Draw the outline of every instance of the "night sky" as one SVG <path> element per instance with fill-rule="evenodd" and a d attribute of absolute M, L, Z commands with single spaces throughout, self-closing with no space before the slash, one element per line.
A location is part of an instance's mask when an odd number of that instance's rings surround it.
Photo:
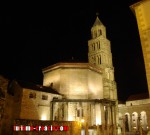
<path fill-rule="evenodd" d="M 21 6 L 15 6 L 12 8 L 6 7 L 10 14 L 7 16 L 1 16 L 0 21 L 1 42 L 0 63 L 0 74 L 9 79 L 17 79 L 32 82 L 38 84 L 42 84 L 43 77 L 42 73 L 42 69 L 58 62 L 67 62 L 72 60 L 72 58 L 77 62 L 88 62 L 88 40 L 91 39 L 91 35 L 90 30 L 96 18 L 96 12 L 99 12 L 99 18 L 106 27 L 107 37 L 111 42 L 111 47 L 113 58 L 113 63 L 115 70 L 115 79 L 117 83 L 118 97 L 119 100 L 126 100 L 129 95 L 143 92 L 147 92 L 147 86 L 144 63 L 136 19 L 134 14 L 129 7 L 131 5 L 138 1 L 136 0 L 115 1 L 105 0 L 93 1 L 84 3 L 78 2 L 63 2 L 35 3 L 31 5 L 22 3 Z"/>

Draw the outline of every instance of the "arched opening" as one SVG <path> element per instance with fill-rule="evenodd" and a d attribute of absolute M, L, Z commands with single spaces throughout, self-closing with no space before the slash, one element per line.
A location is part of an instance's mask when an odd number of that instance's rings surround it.
<path fill-rule="evenodd" d="M 145 111 L 142 111 L 140 114 L 140 125 L 142 128 L 142 129 L 146 131 L 147 129 L 147 116 Z"/>
<path fill-rule="evenodd" d="M 125 121 L 124 119 L 125 124 L 124 122 L 125 126 L 125 131 L 128 132 L 130 131 L 130 115 L 131 114 L 127 113 L 125 115 Z"/>
<path fill-rule="evenodd" d="M 101 54 L 99 57 L 99 62 L 101 65 Z"/>
<path fill-rule="evenodd" d="M 98 31 L 98 34 L 99 36 L 102 35 L 102 32 L 100 28 Z"/>
<path fill-rule="evenodd" d="M 133 112 L 132 115 L 132 128 L 135 130 L 139 129 L 138 128 L 138 113 L 137 112 Z"/>

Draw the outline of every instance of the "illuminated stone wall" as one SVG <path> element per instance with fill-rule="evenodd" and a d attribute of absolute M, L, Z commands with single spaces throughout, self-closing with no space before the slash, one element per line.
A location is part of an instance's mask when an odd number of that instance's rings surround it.
<path fill-rule="evenodd" d="M 126 104 L 119 104 L 118 106 L 119 114 L 119 118 L 118 122 L 121 127 L 124 128 L 124 125 L 126 121 L 129 121 L 125 124 L 128 124 L 128 127 L 130 131 L 135 131 L 139 130 L 140 125 L 145 131 L 150 129 L 150 107 L 149 109 L 150 103 L 150 99 L 140 99 L 142 100 L 127 101 Z M 145 65 L 147 81 L 149 93 L 150 96 L 150 14 L 149 16 L 150 10 L 150 0 L 141 0 L 141 1 L 134 4 L 130 6 L 133 11 L 135 14 L 137 21 L 139 32 L 141 43 Z"/>
<path fill-rule="evenodd" d="M 143 0 L 131 6 L 132 9 L 134 10 L 136 17 L 139 31 L 141 42 L 143 54 L 145 65 L 147 81 L 149 92 L 149 96 L 150 94 L 150 14 L 149 16 L 150 10 L 150 0 Z"/>
<path fill-rule="evenodd" d="M 88 99 L 86 98 L 93 99 L 102 99 L 103 97 L 103 85 L 101 72 L 93 68 L 95 67 L 91 67 L 87 64 L 81 63 L 61 63 L 57 65 L 48 69 L 48 71 L 45 70 L 44 75 L 44 79 L 43 84 L 44 86 L 48 86 L 51 83 L 53 83 L 53 88 L 57 90 L 59 93 L 63 94 L 69 99 Z"/>
<path fill-rule="evenodd" d="M 21 94 L 22 96 L 21 88 L 17 85 L 15 85 L 16 83 L 13 86 L 14 90 L 14 94 L 10 94 L 9 92 L 12 92 L 10 91 L 7 92 L 9 93 L 6 93 L 5 98 L 4 116 L 3 116 L 1 128 L 2 128 L 1 133 L 5 134 L 9 134 L 9 131 L 12 131 L 13 120 L 16 118 L 19 118 L 21 107 Z"/>
<path fill-rule="evenodd" d="M 129 130 L 132 131 L 138 130 L 139 127 L 141 125 L 144 130 L 149 130 L 150 128 L 150 100 L 148 99 L 144 99 L 142 100 L 137 100 L 131 101 L 127 101 L 126 104 L 119 104 L 118 108 L 119 112 L 119 124 L 123 129 L 123 125 L 125 121 L 126 120 L 122 120 L 125 119 L 125 115 L 127 115 L 128 119 Z M 142 117 L 142 114 L 145 113 L 144 117 Z M 139 119 L 140 117 L 140 121 L 139 123 Z M 140 125 L 139 124 L 140 122 Z"/>
<path fill-rule="evenodd" d="M 41 92 L 33 90 L 28 89 L 24 89 L 23 91 L 23 95 L 21 103 L 21 110 L 20 117 L 18 118 L 24 119 L 28 119 L 43 120 L 41 119 L 46 120 L 50 120 L 50 115 L 51 111 L 50 107 L 50 103 L 53 99 L 54 98 L 52 97 L 61 98 L 61 96 L 54 94 L 43 92 Z M 34 98 L 29 98 L 30 93 L 36 94 L 36 97 Z M 48 96 L 48 99 L 47 100 L 43 100 L 42 97 L 42 95 L 44 95 Z"/>

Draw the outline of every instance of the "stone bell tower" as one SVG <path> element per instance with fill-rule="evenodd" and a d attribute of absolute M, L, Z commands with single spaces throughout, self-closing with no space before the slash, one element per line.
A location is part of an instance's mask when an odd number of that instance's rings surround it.
<path fill-rule="evenodd" d="M 88 42 L 88 60 L 90 64 L 94 65 L 98 68 L 102 69 L 103 73 L 103 76 L 104 98 L 111 99 L 117 99 L 116 82 L 115 84 L 114 75 L 114 70 L 112 62 L 112 57 L 110 41 L 107 39 L 106 34 L 106 29 L 105 27 L 97 16 L 95 21 L 91 29 L 91 38 Z"/>

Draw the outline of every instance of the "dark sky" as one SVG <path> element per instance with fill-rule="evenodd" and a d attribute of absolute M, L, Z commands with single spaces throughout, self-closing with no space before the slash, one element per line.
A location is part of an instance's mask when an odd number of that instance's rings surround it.
<path fill-rule="evenodd" d="M 7 16 L 1 16 L 0 22 L 1 42 L 1 51 L 0 55 L 1 59 L 0 69 L 0 73 L 9 79 L 16 79 L 33 82 L 33 83 L 42 84 L 42 69 L 50 65 L 60 62 L 68 61 L 73 57 L 75 61 L 82 62 L 88 62 L 88 40 L 91 39 L 90 34 L 90 30 L 96 18 L 96 12 L 99 12 L 99 18 L 106 27 L 107 33 L 107 37 L 111 42 L 111 46 L 113 58 L 113 63 L 115 70 L 115 76 L 117 84 L 119 100 L 125 100 L 129 95 L 142 92 L 147 92 L 147 85 L 145 77 L 145 70 L 142 53 L 140 41 L 137 24 L 135 16 L 129 7 L 133 3 L 137 2 L 137 0 L 128 1 L 130 0 L 118 1 L 103 0 L 95 1 L 92 0 L 84 3 L 78 2 L 66 2 L 34 3 L 31 5 L 22 3 L 21 6 L 15 6 L 12 8 L 7 7 L 7 11 L 11 14 Z"/>

